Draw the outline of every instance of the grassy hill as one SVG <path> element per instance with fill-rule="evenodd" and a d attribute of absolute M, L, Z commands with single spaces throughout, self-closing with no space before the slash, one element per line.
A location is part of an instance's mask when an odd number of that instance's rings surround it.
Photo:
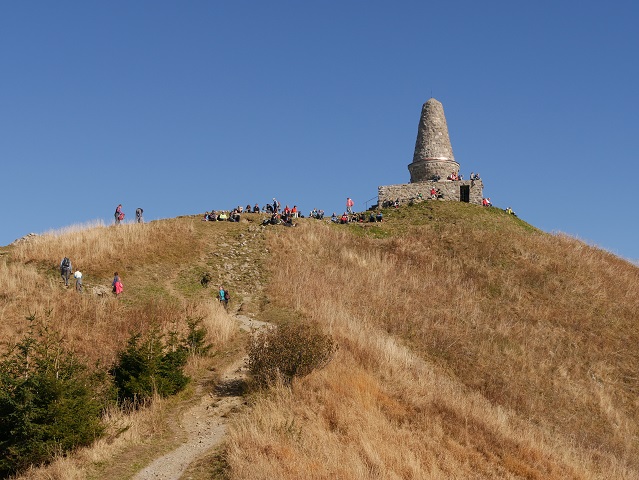
<path fill-rule="evenodd" d="M 327 367 L 293 383 L 251 396 L 249 407 L 236 416 L 225 450 L 217 459 L 217 476 L 236 479 L 392 478 L 639 478 L 639 269 L 617 257 L 564 236 L 549 235 L 500 210 L 453 202 L 427 202 L 386 212 L 384 223 L 339 225 L 304 219 L 297 228 L 259 227 L 257 215 L 242 223 L 210 223 L 187 217 L 147 224 L 83 229 L 3 249 L 0 271 L 2 338 L 14 338 L 24 331 L 24 312 L 39 312 L 64 333 L 66 341 L 89 361 L 110 362 L 130 333 L 158 323 L 169 329 L 188 316 L 206 317 L 210 336 L 218 352 L 225 352 L 239 341 L 232 324 L 199 281 L 204 273 L 230 286 L 235 307 L 271 322 L 317 321 L 339 342 L 339 352 Z M 126 294 L 118 299 L 76 294 L 60 286 L 57 264 L 67 254 L 85 274 L 85 289 L 95 284 L 109 285 L 114 271 L 122 275 Z M 100 462 L 117 461 L 117 453 Z M 87 471 L 96 471 L 87 460 Z M 223 354 L 209 361 L 223 361 Z"/>

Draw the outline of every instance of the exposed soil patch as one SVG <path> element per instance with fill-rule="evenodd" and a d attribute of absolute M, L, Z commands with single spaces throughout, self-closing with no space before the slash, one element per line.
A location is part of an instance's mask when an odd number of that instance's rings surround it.
<path fill-rule="evenodd" d="M 219 380 L 213 387 L 202 382 L 197 386 L 193 405 L 183 413 L 177 423 L 179 428 L 185 435 L 187 439 L 182 445 L 165 455 L 156 459 L 135 476 L 134 480 L 178 480 L 191 464 L 223 441 L 230 416 L 244 403 L 242 395 L 246 392 L 246 356 L 227 367 Z M 266 322 L 257 321 L 242 315 L 237 315 L 236 318 L 240 324 L 240 328 L 246 331 L 256 330 L 269 326 Z"/>

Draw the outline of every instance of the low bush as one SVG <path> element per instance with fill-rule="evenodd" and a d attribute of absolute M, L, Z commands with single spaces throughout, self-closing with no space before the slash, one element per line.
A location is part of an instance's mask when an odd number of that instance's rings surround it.
<path fill-rule="evenodd" d="M 265 387 L 280 379 L 289 385 L 293 378 L 305 376 L 314 370 L 325 366 L 331 359 L 336 349 L 336 345 L 331 337 L 321 331 L 318 325 L 313 324 L 290 323 L 269 330 L 258 333 L 251 339 L 248 350 L 248 367 L 254 382 L 258 387 Z"/>

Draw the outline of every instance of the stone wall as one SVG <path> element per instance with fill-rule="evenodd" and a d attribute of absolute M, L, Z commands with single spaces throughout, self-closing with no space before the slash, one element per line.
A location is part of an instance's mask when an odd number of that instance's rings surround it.
<path fill-rule="evenodd" d="M 394 201 L 399 198 L 401 204 L 411 199 L 417 198 L 420 193 L 424 199 L 429 199 L 431 188 L 438 190 L 443 194 L 442 200 L 455 201 L 460 201 L 461 186 L 469 186 L 469 203 L 481 205 L 483 197 L 483 184 L 482 180 L 464 180 L 462 181 L 441 181 L 437 182 L 431 181 L 381 186 L 378 187 L 378 205 L 381 206 L 387 201 Z"/>
<path fill-rule="evenodd" d="M 411 183 L 415 183 L 428 181 L 437 175 L 443 179 L 447 178 L 451 173 L 460 171 L 460 165 L 454 161 L 443 159 L 424 159 L 412 163 L 408 165 Z"/>

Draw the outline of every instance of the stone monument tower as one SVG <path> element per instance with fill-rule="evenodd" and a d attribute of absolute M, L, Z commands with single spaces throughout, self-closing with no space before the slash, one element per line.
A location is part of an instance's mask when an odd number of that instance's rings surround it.
<path fill-rule="evenodd" d="M 384 207 L 398 203 L 431 200 L 457 201 L 481 205 L 483 196 L 483 181 L 476 176 L 471 180 L 461 180 L 451 178 L 451 173 L 460 173 L 460 165 L 455 161 L 449 136 L 447 124 L 442 104 L 431 97 L 422 108 L 413 160 L 408 166 L 411 178 L 408 184 L 387 185 L 378 187 L 378 205 Z"/>
<path fill-rule="evenodd" d="M 423 104 L 418 130 L 417 138 L 414 152 L 413 161 L 408 167 L 411 176 L 410 183 L 429 181 L 438 176 L 444 180 L 453 172 L 459 172 L 460 165 L 455 161 L 449 136 L 447 124 L 442 103 L 431 97 L 427 102 Z"/>

